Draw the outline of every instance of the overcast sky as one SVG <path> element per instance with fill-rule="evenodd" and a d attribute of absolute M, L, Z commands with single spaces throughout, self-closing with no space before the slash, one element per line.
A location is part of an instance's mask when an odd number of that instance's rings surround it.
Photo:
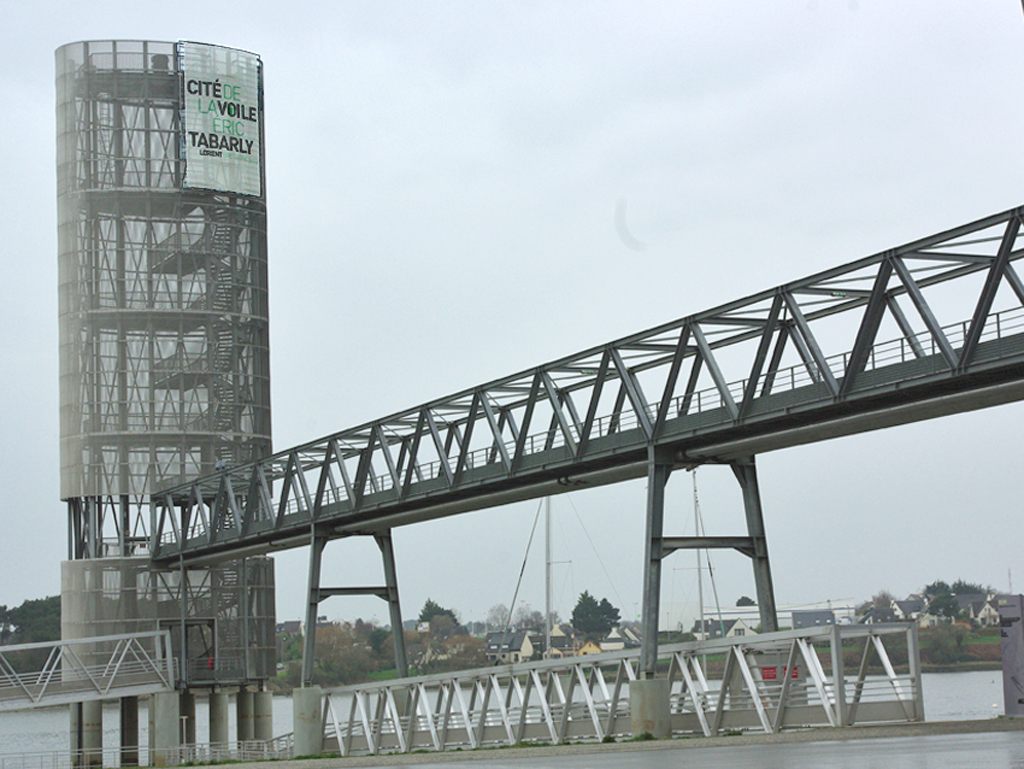
<path fill-rule="evenodd" d="M 40 2 L 5 4 L 0 36 L 0 225 L 0 388 L 0 605 L 59 593 L 67 521 L 58 488 L 58 383 L 53 51 L 64 43 L 95 39 L 193 40 L 254 50 L 264 58 L 270 263 L 273 428 L 275 449 L 283 449 L 1024 203 L 1024 15 L 1018 0 L 763 0 L 643 2 L 243 3 Z M 1024 586 L 1022 404 L 762 455 L 759 474 L 779 605 L 861 601 L 882 588 L 902 596 L 936 579 L 967 579 L 1006 590 L 1011 569 L 1018 593 Z M 396 530 L 395 544 L 404 614 L 416 615 L 428 596 L 471 621 L 512 598 L 538 503 L 528 503 Z M 555 606 L 566 617 L 584 589 L 634 615 L 641 596 L 644 483 L 636 482 L 555 499 Z M 709 534 L 743 534 L 740 490 L 727 469 L 706 468 L 697 473 L 701 507 Z M 373 544 L 343 540 L 325 551 L 325 585 L 378 585 L 382 570 Z M 692 553 L 665 561 L 662 622 L 692 621 L 696 591 Z M 306 551 L 278 556 L 278 619 L 299 618 L 304 600 Z M 715 586 L 723 606 L 755 592 L 749 562 L 739 554 L 715 553 Z M 692 478 L 679 471 L 670 482 L 666 534 L 693 533 Z M 334 598 L 321 611 L 335 618 L 388 617 L 381 601 Z M 519 600 L 543 608 L 543 548 L 537 540 Z"/>

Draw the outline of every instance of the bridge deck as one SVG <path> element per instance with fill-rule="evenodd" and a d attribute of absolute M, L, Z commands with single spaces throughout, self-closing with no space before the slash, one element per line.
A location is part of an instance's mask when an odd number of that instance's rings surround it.
<path fill-rule="evenodd" d="M 311 524 L 331 536 L 385 531 L 395 526 L 644 475 L 651 447 L 671 449 L 679 466 L 724 461 L 779 448 L 1024 399 L 1024 285 L 1012 266 L 1024 253 L 1018 246 L 1023 209 L 1014 209 L 865 259 L 346 431 L 153 495 L 158 514 L 153 550 L 155 561 L 195 563 L 308 543 Z"/>

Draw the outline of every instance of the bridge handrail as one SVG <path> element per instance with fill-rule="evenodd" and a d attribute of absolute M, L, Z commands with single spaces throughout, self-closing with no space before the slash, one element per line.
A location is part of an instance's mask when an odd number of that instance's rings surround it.
<path fill-rule="evenodd" d="M 660 645 L 658 658 L 667 665 L 673 734 L 714 736 L 730 729 L 747 729 L 775 733 L 785 729 L 821 725 L 835 726 L 894 721 L 920 721 L 924 719 L 916 625 L 892 625 L 819 627 L 737 638 Z M 558 744 L 567 740 L 629 739 L 631 734 L 628 687 L 636 678 L 640 652 L 625 650 L 577 657 L 521 663 L 334 688 L 325 691 L 326 734 L 342 755 L 514 745 L 525 741 Z M 868 677 L 866 663 L 849 680 L 843 660 L 844 648 L 863 657 L 876 654 L 881 672 Z M 885 643 L 906 642 L 908 673 L 896 674 Z M 713 670 L 705 664 L 708 658 L 724 663 Z"/>

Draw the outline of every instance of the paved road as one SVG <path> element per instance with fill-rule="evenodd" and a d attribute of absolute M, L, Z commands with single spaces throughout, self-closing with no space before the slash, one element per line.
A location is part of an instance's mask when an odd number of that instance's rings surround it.
<path fill-rule="evenodd" d="M 1024 767 L 1024 733 L 953 735 L 862 740 L 707 747 L 636 752 L 520 758 L 508 760 L 496 757 L 473 763 L 474 769 L 608 769 L 627 766 L 631 769 L 678 769 L 682 766 L 693 766 L 702 769 L 734 769 L 738 767 L 754 767 L 760 769 L 953 769 Z M 441 762 L 421 765 L 420 769 L 441 768 L 451 769 L 451 763 Z"/>
<path fill-rule="evenodd" d="M 827 767 L 838 769 L 983 769 L 1024 769 L 1024 719 L 1000 719 L 981 721 L 962 721 L 830 729 L 817 729 L 773 735 L 754 734 L 733 737 L 681 739 L 639 743 L 581 744 L 528 748 L 463 751 L 442 754 L 390 755 L 274 762 L 273 769 L 339 769 L 349 767 L 416 765 L 423 769 L 452 769 L 452 765 L 470 761 L 473 769 L 602 769 L 627 765 L 631 769 L 678 769 L 683 766 L 696 766 L 705 769 L 752 767 L 759 769 L 805 769 Z M 239 764 L 231 769 L 266 769 L 267 764 Z"/>

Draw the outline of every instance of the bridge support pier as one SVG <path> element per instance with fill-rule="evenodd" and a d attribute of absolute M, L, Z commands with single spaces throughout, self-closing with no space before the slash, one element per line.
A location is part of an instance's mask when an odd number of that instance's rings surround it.
<path fill-rule="evenodd" d="M 218 691 L 209 693 L 209 742 L 213 745 L 219 745 L 226 746 L 229 741 L 229 695 L 225 692 Z"/>
<path fill-rule="evenodd" d="M 397 677 L 404 678 L 408 676 L 408 664 L 403 631 L 392 537 L 390 531 L 373 535 L 382 556 L 385 585 L 380 587 L 321 588 L 321 570 L 324 550 L 330 539 L 327 535 L 314 529 L 311 536 L 308 581 L 308 595 L 302 667 L 302 686 L 312 685 L 315 650 L 316 622 L 320 602 L 332 596 L 374 595 L 388 602 L 395 656 Z"/>
<path fill-rule="evenodd" d="M 88 767 L 101 767 L 103 762 L 103 748 L 102 701 L 87 701 L 70 705 L 70 727 L 72 756 L 76 769 L 84 769 Z"/>
<path fill-rule="evenodd" d="M 254 692 L 243 688 L 236 694 L 236 727 L 237 741 L 240 748 L 244 742 L 251 742 L 254 738 Z"/>
<path fill-rule="evenodd" d="M 634 737 L 647 733 L 657 739 L 667 739 L 671 737 L 670 705 L 670 681 L 666 678 L 657 679 L 647 678 L 630 682 L 630 716 L 631 730 Z"/>
<path fill-rule="evenodd" d="M 761 632 L 774 632 L 778 630 L 778 620 L 765 531 L 754 456 L 749 456 L 731 463 L 731 467 L 741 487 L 749 536 L 752 541 L 753 549 L 752 560 L 757 598 L 761 623 Z"/>
<path fill-rule="evenodd" d="M 181 700 L 177 691 L 157 693 L 151 696 L 149 706 L 149 728 L 150 766 L 167 766 L 177 764 L 181 730 L 180 717 Z"/>
<path fill-rule="evenodd" d="M 253 708 L 254 740 L 267 741 L 273 739 L 273 710 L 272 693 L 268 691 L 259 691 L 253 693 Z"/>
<path fill-rule="evenodd" d="M 646 511 L 645 565 L 643 587 L 641 620 L 642 628 L 639 678 L 654 678 L 658 651 L 657 635 L 660 604 L 662 545 L 664 514 L 664 491 L 674 464 L 673 452 L 650 446 L 648 450 L 648 481 Z"/>
<path fill-rule="evenodd" d="M 293 691 L 293 719 L 294 753 L 295 757 L 310 756 L 319 756 L 323 750 L 323 738 L 324 734 L 322 710 L 322 689 L 318 686 L 305 686 Z"/>

